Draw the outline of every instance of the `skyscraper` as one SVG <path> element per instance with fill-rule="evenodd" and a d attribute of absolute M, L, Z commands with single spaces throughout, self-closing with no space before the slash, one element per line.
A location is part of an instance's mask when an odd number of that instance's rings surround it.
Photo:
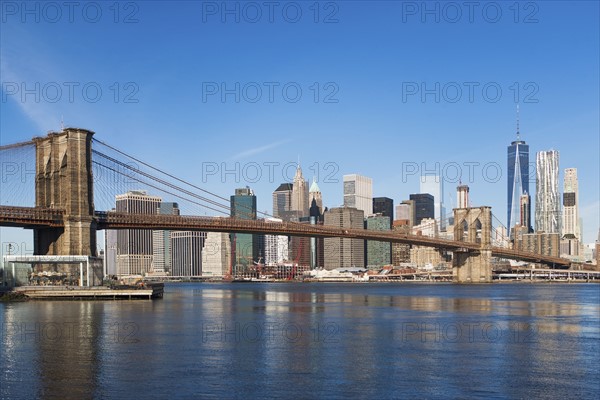
<path fill-rule="evenodd" d="M 520 139 L 519 124 L 519 119 L 517 114 L 517 137 L 507 149 L 507 227 L 509 231 L 519 222 L 520 208 L 520 199 L 522 195 L 529 192 L 529 147 L 526 143 Z"/>
<path fill-rule="evenodd" d="M 118 230 L 106 229 L 108 230 L 104 230 L 105 238 L 105 249 L 104 256 L 105 272 L 105 276 L 117 275 L 117 238 Z"/>
<path fill-rule="evenodd" d="M 403 243 L 392 243 L 392 263 L 395 267 L 405 262 L 410 262 L 410 249 L 411 245 Z M 403 234 L 411 233 L 411 227 L 412 225 L 408 219 L 403 218 L 399 218 L 393 222 L 393 230 Z M 399 217 L 403 217 L 402 213 L 398 213 Z M 407 207 L 409 205 L 403 204 Z"/>
<path fill-rule="evenodd" d="M 293 185 L 290 183 L 282 183 L 273 193 L 273 217 L 280 218 L 292 209 L 292 195 Z"/>
<path fill-rule="evenodd" d="M 563 213 L 562 236 L 566 238 L 575 238 L 581 241 L 581 231 L 579 221 L 578 183 L 577 172 L 577 168 L 567 168 L 565 171 L 563 187 Z"/>
<path fill-rule="evenodd" d="M 322 194 L 318 185 L 316 181 L 313 178 L 313 181 L 310 187 L 309 192 L 309 208 L 313 206 L 313 199 L 319 211 L 319 214 L 322 214 L 324 210 L 323 209 L 323 205 Z"/>
<path fill-rule="evenodd" d="M 293 184 L 291 212 L 280 217 L 284 220 L 300 223 L 308 223 L 308 220 L 304 221 L 304 217 L 308 219 L 310 213 L 309 192 L 308 182 L 304 179 L 300 165 L 298 164 L 294 178 Z M 302 265 L 308 265 L 310 261 L 310 242 L 308 238 L 300 237 L 290 237 L 288 249 L 288 255 L 289 259 Z"/>
<path fill-rule="evenodd" d="M 367 268 L 377 270 L 386 265 L 391 265 L 391 243 L 369 240 L 367 242 L 367 258 L 366 263 Z M 390 224 L 390 217 L 380 214 L 376 214 L 367 217 L 366 222 L 366 229 L 371 230 L 388 231 L 391 229 Z"/>
<path fill-rule="evenodd" d="M 310 237 L 310 264 L 311 268 L 319 268 L 324 266 L 324 238 Z M 323 214 L 318 212 L 318 207 L 316 207 L 316 202 L 312 202 L 314 207 L 311 207 L 311 215 L 309 219 L 310 224 L 315 225 L 323 225 L 324 221 L 323 218 Z"/>
<path fill-rule="evenodd" d="M 287 262 L 289 250 L 288 247 L 288 237 L 283 235 L 265 235 L 264 265 L 269 266 L 275 266 L 279 263 Z M 266 218 L 264 222 L 271 223 L 275 223 L 282 222 L 282 220 L 277 218 Z"/>
<path fill-rule="evenodd" d="M 291 236 L 288 249 L 289 259 L 300 266 L 309 266 L 311 262 L 311 238 L 307 237 L 297 236 Z M 310 224 L 310 217 L 304 217 L 298 221 L 298 223 L 305 224 Z"/>
<path fill-rule="evenodd" d="M 204 240 L 206 236 L 206 232 L 186 231 L 175 231 L 170 233 L 171 249 L 171 254 L 172 276 L 190 277 L 202 275 L 202 249 L 204 245 Z"/>
<path fill-rule="evenodd" d="M 253 261 L 258 261 L 258 238 L 252 234 L 232 233 L 232 246 L 234 254 L 233 259 L 233 270 L 234 274 L 247 272 L 248 267 L 253 266 Z M 235 195 L 230 197 L 230 203 L 231 217 L 235 218 L 256 220 L 257 204 L 256 197 L 250 187 L 235 189 Z"/>
<path fill-rule="evenodd" d="M 390 230 L 394 219 L 394 206 L 393 199 L 385 197 L 377 197 L 373 199 L 373 214 L 380 214 L 385 217 L 388 217 L 390 221 Z"/>
<path fill-rule="evenodd" d="M 439 175 L 422 175 L 420 181 L 420 193 L 428 193 L 432 195 L 434 199 L 434 217 L 438 222 L 440 230 L 445 230 L 446 224 L 445 208 L 443 200 L 444 194 L 443 178 Z"/>
<path fill-rule="evenodd" d="M 406 224 L 411 227 L 415 224 L 415 201 L 411 200 L 405 200 L 400 203 L 396 208 L 396 220 L 400 220 L 407 221 Z"/>
<path fill-rule="evenodd" d="M 324 215 L 325 210 L 323 205 L 322 194 L 315 180 L 313 178 L 313 182 L 309 191 L 309 202 L 310 206 L 309 213 L 309 223 L 312 225 L 322 225 L 324 222 Z M 314 269 L 315 268 L 324 267 L 324 239 L 322 238 L 310 237 L 310 267 Z"/>
<path fill-rule="evenodd" d="M 341 267 L 364 267 L 365 263 L 365 249 L 364 240 L 347 238 L 324 238 L 324 259 L 325 269 L 329 270 Z M 331 208 L 324 216 L 324 225 L 342 228 L 364 229 L 364 211 L 352 207 Z"/>
<path fill-rule="evenodd" d="M 171 256 L 170 237 L 171 231 L 167 230 L 157 230 L 152 231 L 153 243 L 153 271 L 159 274 L 163 274 L 171 271 Z M 178 203 L 168 202 L 161 202 L 156 213 L 163 215 L 179 215 Z"/>
<path fill-rule="evenodd" d="M 417 194 L 410 194 L 409 198 L 415 202 L 415 218 L 414 225 L 419 225 L 424 218 L 434 219 L 435 214 L 434 211 L 434 199 L 432 195 L 427 193 L 421 193 Z"/>
<path fill-rule="evenodd" d="M 202 251 L 202 275 L 209 276 L 226 276 L 229 272 L 231 256 L 231 244 L 229 234 L 224 232 L 207 232 Z"/>
<path fill-rule="evenodd" d="M 559 179 L 559 153 L 555 150 L 537 152 L 536 158 L 536 191 L 535 214 L 535 229 L 538 232 L 553 233 L 560 233 L 560 225 L 561 221 L 560 214 Z"/>
<path fill-rule="evenodd" d="M 527 192 L 520 196 L 520 214 L 519 225 L 524 228 L 524 233 L 532 233 L 531 220 L 531 203 L 530 196 Z"/>
<path fill-rule="evenodd" d="M 362 176 L 355 174 L 343 175 L 343 182 L 344 186 L 343 190 L 344 198 L 344 207 L 354 207 L 363 211 L 365 216 L 373 214 L 372 191 L 372 178 Z"/>
<path fill-rule="evenodd" d="M 117 275 L 142 275 L 150 271 L 152 267 L 153 257 L 153 238 L 151 230 L 139 229 L 125 229 L 117 231 Z M 148 195 L 145 191 L 131 191 L 116 196 L 116 211 L 121 213 L 144 214 L 157 214 L 158 209 L 162 199 L 160 197 Z"/>
<path fill-rule="evenodd" d="M 304 179 L 300 165 L 298 164 L 292 187 L 292 193 L 291 210 L 294 211 L 300 212 L 302 217 L 309 215 L 309 191 L 308 182 Z"/>

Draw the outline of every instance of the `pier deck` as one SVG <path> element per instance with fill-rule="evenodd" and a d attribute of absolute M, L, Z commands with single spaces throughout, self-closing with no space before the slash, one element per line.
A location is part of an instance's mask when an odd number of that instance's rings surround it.
<path fill-rule="evenodd" d="M 21 293 L 30 298 L 35 299 L 99 299 L 110 299 L 114 300 L 121 299 L 147 299 L 162 298 L 164 291 L 164 285 L 160 283 L 147 284 L 145 287 L 122 287 L 118 288 L 98 287 L 62 286 L 23 286 L 15 288 L 13 292 Z"/>

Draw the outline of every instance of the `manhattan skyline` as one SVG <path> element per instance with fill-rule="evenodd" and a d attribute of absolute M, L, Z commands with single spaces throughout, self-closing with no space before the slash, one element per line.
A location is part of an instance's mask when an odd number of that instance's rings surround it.
<path fill-rule="evenodd" d="M 164 3 L 138 3 L 137 23 L 115 23 L 107 8 L 97 25 L 84 20 L 30 23 L 6 14 L 2 25 L 1 50 L 2 100 L 0 114 L 0 144 L 23 141 L 67 125 L 93 129 L 99 139 L 128 150 L 143 160 L 157 160 L 157 165 L 220 195 L 229 196 L 236 188 L 248 185 L 257 193 L 258 211 L 272 213 L 272 192 L 279 184 L 293 181 L 294 168 L 285 174 L 282 167 L 300 161 L 306 181 L 317 180 L 326 207 L 343 205 L 342 175 L 357 174 L 373 178 L 373 197 L 388 196 L 397 204 L 419 190 L 420 174 L 427 171 L 445 175 L 445 208 L 452 209 L 458 183 L 469 184 L 472 205 L 490 205 L 499 218 L 506 214 L 506 148 L 515 138 L 515 107 L 520 104 L 520 137 L 530 146 L 530 164 L 538 151 L 554 149 L 560 152 L 560 183 L 565 168 L 577 168 L 584 242 L 589 243 L 597 238 L 599 201 L 598 148 L 598 3 L 540 3 L 535 23 L 525 23 L 523 8 L 517 24 L 507 6 L 500 21 L 491 24 L 476 13 L 472 23 L 464 18 L 456 23 L 406 14 L 401 4 L 352 2 L 337 3 L 336 23 L 315 23 L 307 4 L 301 21 L 295 24 L 282 20 L 253 22 L 225 20 L 206 13 L 201 4 L 182 2 L 171 8 Z M 92 81 L 102 89 L 102 97 L 95 103 L 76 89 L 72 103 L 68 97 L 67 82 L 77 82 L 79 89 Z M 294 82 L 302 89 L 303 97 L 295 103 L 281 96 L 281 87 Z M 210 95 L 214 83 L 233 91 L 240 82 L 240 91 L 221 98 L 221 93 Z M 258 181 L 243 175 L 243 169 L 254 163 L 261 167 Z M 482 95 L 484 85 L 502 88 L 498 101 Z M 266 82 L 278 82 L 278 94 L 270 103 Z M 530 169 L 530 194 L 535 204 L 535 169 Z M 262 97 L 254 103 L 250 90 L 262 87 Z M 469 101 L 467 82 L 476 82 L 473 101 Z M 51 91 L 56 83 L 63 94 L 55 103 Z M 179 22 L 157 33 L 155 27 L 170 21 Z M 241 173 L 222 176 L 222 171 L 235 169 L 238 162 Z M 332 12 L 321 3 L 320 21 Z M 152 43 L 137 40 L 149 34 L 157 40 Z M 20 89 L 35 90 L 39 83 L 39 98 Z M 463 90 L 461 99 L 453 103 L 456 88 Z M 421 89 L 434 91 L 423 98 Z M 183 47 L 179 39 L 193 39 Z M 456 180 L 456 164 L 463 174 Z M 70 34 L 75 24 L 79 35 Z"/>
<path fill-rule="evenodd" d="M 276 0 L 1 1 L 0 6 L 0 235 L 0 398 L 255 398 L 376 399 L 399 398 L 599 398 L 600 369 L 600 1 Z M 438 224 L 437 215 L 451 218 Z"/>

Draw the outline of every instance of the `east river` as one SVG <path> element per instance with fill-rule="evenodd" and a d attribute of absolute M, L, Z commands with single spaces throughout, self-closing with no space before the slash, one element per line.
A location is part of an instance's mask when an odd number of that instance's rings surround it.
<path fill-rule="evenodd" d="M 0 398 L 7 399 L 55 398 L 60 399 L 120 399 L 227 398 L 349 399 L 434 398 L 597 399 L 600 395 L 600 284 L 523 283 L 476 285 L 435 284 L 200 283 L 166 285 L 164 299 L 128 301 L 36 301 L 0 303 Z"/>

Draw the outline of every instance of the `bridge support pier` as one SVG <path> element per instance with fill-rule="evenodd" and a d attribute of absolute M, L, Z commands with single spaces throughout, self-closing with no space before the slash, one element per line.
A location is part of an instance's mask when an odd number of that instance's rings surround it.
<path fill-rule="evenodd" d="M 491 256 L 492 258 L 491 241 L 491 207 L 483 206 L 484 207 L 454 209 L 454 240 L 481 244 L 481 249 L 476 251 L 455 251 L 453 257 L 453 281 L 459 283 L 491 283 L 492 279 Z"/>
<path fill-rule="evenodd" d="M 34 230 L 34 255 L 73 255 L 96 256 L 96 225 L 94 221 L 93 184 L 91 154 L 91 141 L 94 133 L 88 130 L 73 128 L 67 128 L 59 133 L 50 133 L 47 137 L 33 138 L 36 148 L 36 207 L 59 208 L 64 210 L 64 228 L 48 228 Z"/>
<path fill-rule="evenodd" d="M 453 281 L 459 283 L 489 283 L 492 281 L 491 254 L 491 250 L 481 250 L 483 251 L 471 252 L 455 252 L 453 259 Z"/>

